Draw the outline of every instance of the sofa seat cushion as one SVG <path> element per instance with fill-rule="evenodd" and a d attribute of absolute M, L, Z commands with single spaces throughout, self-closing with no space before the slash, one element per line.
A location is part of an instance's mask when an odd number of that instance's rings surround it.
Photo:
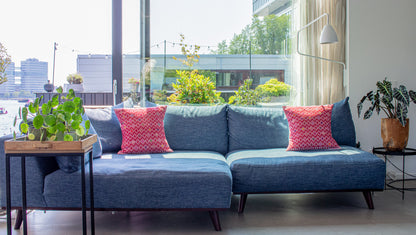
<path fill-rule="evenodd" d="M 277 192 L 335 191 L 370 189 L 383 189 L 385 176 L 385 162 L 372 154 L 349 146 L 341 146 L 341 150 L 311 151 L 288 151 L 284 148 L 280 148 L 257 150 L 243 150 L 233 152 L 227 155 L 227 160 L 230 166 L 233 177 L 233 193 Z"/>
<path fill-rule="evenodd" d="M 100 159 L 94 159 L 94 200 L 96 208 L 157 208 L 161 209 L 194 208 L 230 208 L 232 181 L 231 172 L 225 159 L 221 154 L 214 152 L 207 152 L 183 151 L 179 152 L 156 154 L 125 155 L 105 154 Z M 81 196 L 80 171 L 69 174 L 58 170 L 46 176 L 45 180 L 44 195 L 47 206 L 52 207 L 81 207 Z M 87 177 L 87 195 L 89 191 L 89 182 Z M 86 165 L 87 173 L 90 165 Z M 87 196 L 87 206 L 89 201 Z"/>

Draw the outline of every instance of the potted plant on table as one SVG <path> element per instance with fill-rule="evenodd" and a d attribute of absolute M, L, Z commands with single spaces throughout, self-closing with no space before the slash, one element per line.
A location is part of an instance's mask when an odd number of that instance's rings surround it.
<path fill-rule="evenodd" d="M 398 87 L 392 88 L 392 83 L 385 78 L 385 80 L 376 82 L 377 90 L 368 92 L 360 101 L 357 106 L 358 112 L 358 117 L 360 117 L 363 105 L 366 100 L 370 102 L 370 106 L 364 114 L 364 119 L 369 119 L 375 111 L 378 115 L 382 111 L 386 114 L 387 118 L 382 118 L 381 123 L 381 134 L 383 141 L 383 147 L 390 151 L 401 151 L 407 146 L 409 131 L 409 119 L 407 118 L 408 108 L 412 100 L 416 104 L 416 94 L 413 90 L 407 91 L 407 88 L 403 84 Z"/>
<path fill-rule="evenodd" d="M 19 109 L 19 115 L 22 120 L 20 124 L 20 130 L 26 136 L 16 140 L 16 133 L 14 133 L 14 141 L 9 142 L 4 146 L 11 151 L 20 149 L 37 151 L 35 150 L 78 150 L 91 147 L 93 143 L 97 141 L 96 135 L 89 135 L 88 131 L 90 127 L 90 120 L 84 121 L 82 116 L 84 113 L 83 103 L 81 98 L 75 96 L 74 90 L 70 89 L 68 95 L 60 97 L 62 93 L 62 86 L 56 89 L 58 93 L 52 99 L 45 103 L 40 104 L 43 97 L 37 98 L 26 107 Z M 78 142 L 80 143 L 69 144 L 69 142 Z M 17 118 L 15 118 L 15 126 L 16 124 Z M 31 142 L 30 145 L 26 143 Z"/>
<path fill-rule="evenodd" d="M 65 92 L 67 92 L 71 89 L 72 89 L 76 92 L 82 92 L 84 91 L 83 82 L 83 77 L 82 75 L 78 73 L 73 73 L 75 74 L 69 74 L 67 77 L 67 82 L 70 84 L 64 84 L 64 88 Z"/>

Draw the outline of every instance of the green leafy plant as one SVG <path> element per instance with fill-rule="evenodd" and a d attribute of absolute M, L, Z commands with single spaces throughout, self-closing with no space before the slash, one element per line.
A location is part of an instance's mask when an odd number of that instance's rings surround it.
<path fill-rule="evenodd" d="M 167 98 L 168 102 L 179 104 L 202 104 L 223 103 L 224 99 L 220 96 L 221 94 L 215 90 L 215 82 L 211 81 L 210 77 L 205 75 L 213 73 L 209 71 L 203 73 L 199 73 L 199 71 L 195 69 L 191 70 L 194 64 L 198 62 L 200 58 L 198 54 L 200 47 L 196 45 L 190 46 L 184 42 L 185 38 L 183 34 L 180 34 L 181 40 L 180 44 L 185 60 L 174 57 L 172 58 L 183 63 L 183 65 L 187 66 L 190 70 L 178 70 L 176 71 L 178 78 L 175 84 L 171 85 L 176 92 Z"/>
<path fill-rule="evenodd" d="M 403 85 L 401 85 L 397 88 L 392 88 L 392 83 L 385 78 L 383 81 L 376 82 L 377 90 L 368 92 L 360 101 L 357 105 L 358 113 L 359 118 L 363 107 L 363 105 L 366 100 L 370 102 L 370 106 L 364 114 L 364 119 L 369 119 L 375 111 L 379 114 L 381 110 L 385 113 L 388 118 L 398 119 L 403 126 L 405 126 L 407 117 L 408 108 L 412 100 L 416 104 L 416 94 L 412 89 L 408 92 L 406 87 Z"/>
<path fill-rule="evenodd" d="M 229 104 L 242 105 L 257 105 L 258 102 L 260 102 L 261 98 L 258 91 L 251 88 L 253 80 L 251 79 L 246 79 L 243 85 L 238 88 L 238 92 L 237 90 L 234 95 L 229 98 Z"/>
<path fill-rule="evenodd" d="M 167 91 L 165 90 L 154 90 L 153 92 L 152 101 L 158 103 L 167 102 Z"/>
<path fill-rule="evenodd" d="M 256 89 L 259 93 L 260 95 L 264 97 L 279 96 L 285 96 L 289 95 L 292 87 L 289 85 L 283 82 L 279 81 L 275 78 L 268 80 L 264 85 L 259 85 Z"/>
<path fill-rule="evenodd" d="M 4 47 L 2 43 L 0 43 L 0 84 L 1 84 L 7 81 L 7 77 L 6 70 L 7 66 L 11 63 L 11 59 L 10 54 L 9 56 L 5 47 Z"/>
<path fill-rule="evenodd" d="M 177 72 L 180 78 L 177 79 L 176 84 L 172 84 L 175 91 L 175 93 L 168 97 L 168 101 L 172 103 L 185 104 L 199 104 L 222 103 L 224 100 L 220 97 L 220 93 L 215 91 L 215 84 L 211 81 L 209 77 L 199 74 L 197 70 L 189 71 L 183 70 Z"/>
<path fill-rule="evenodd" d="M 67 76 L 67 80 L 69 84 L 79 84 L 83 83 L 83 79 L 82 75 L 78 73 L 73 73 L 75 74 L 70 74 Z"/>
<path fill-rule="evenodd" d="M 27 138 L 30 140 L 45 141 L 77 141 L 88 134 L 88 131 L 90 127 L 90 121 L 88 120 L 84 122 L 85 128 L 82 125 L 83 120 L 81 115 L 84 114 L 83 102 L 81 98 L 75 96 L 74 92 L 71 88 L 66 96 L 61 96 L 62 104 L 59 97 L 62 92 L 62 86 L 56 89 L 59 94 L 54 95 L 47 103 L 39 104 L 43 97 L 37 98 L 26 107 L 19 109 L 19 117 L 23 120 L 20 125 L 20 129 L 22 133 L 27 134 Z M 33 120 L 29 118 L 29 115 L 33 116 Z"/>

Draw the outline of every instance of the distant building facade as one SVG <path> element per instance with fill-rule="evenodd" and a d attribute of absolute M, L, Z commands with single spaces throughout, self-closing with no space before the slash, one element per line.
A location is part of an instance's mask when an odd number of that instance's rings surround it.
<path fill-rule="evenodd" d="M 28 59 L 24 61 L 21 61 L 21 69 L 20 73 L 21 77 L 21 91 L 28 91 L 33 93 L 38 92 L 44 92 L 44 86 L 48 81 L 48 62 L 39 61 L 38 59 L 32 58 L 33 59 Z"/>
<path fill-rule="evenodd" d="M 272 15 L 277 15 L 279 16 L 285 14 L 289 14 L 292 9 L 292 0 L 253 0 L 253 15 L 263 16 Z"/>
<path fill-rule="evenodd" d="M 198 63 L 194 65 L 194 69 L 210 71 L 215 77 L 216 84 L 219 91 L 230 90 L 237 90 L 239 86 L 243 84 L 243 79 L 252 78 L 254 85 L 263 84 L 271 78 L 276 78 L 281 81 L 287 82 L 290 77 L 290 65 L 289 61 L 285 56 L 279 55 L 209 55 L 200 55 L 200 59 Z M 78 55 L 77 62 L 77 71 L 84 77 L 84 92 L 112 92 L 112 67 L 111 56 L 105 55 Z M 151 73 L 151 90 L 161 90 L 169 86 L 176 81 L 176 70 L 188 69 L 179 61 L 173 59 L 173 57 L 181 58 L 182 55 L 161 55 L 151 55 L 151 58 L 156 62 Z M 140 55 L 125 55 L 123 58 L 123 92 L 128 92 L 131 87 L 127 80 L 133 77 L 139 79 L 140 64 Z"/>
<path fill-rule="evenodd" d="M 16 89 L 16 84 L 15 64 L 16 63 L 12 62 L 7 66 L 5 73 L 6 73 L 7 80 L 8 81 L 0 85 L 0 93 L 13 93 Z"/>

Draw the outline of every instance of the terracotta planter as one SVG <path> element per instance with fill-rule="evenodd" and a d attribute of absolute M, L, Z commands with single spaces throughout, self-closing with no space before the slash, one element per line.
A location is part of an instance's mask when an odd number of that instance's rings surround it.
<path fill-rule="evenodd" d="M 401 151 L 407 146 L 409 133 L 409 119 L 407 119 L 407 122 L 405 127 L 402 126 L 398 119 L 394 119 L 384 118 L 381 121 L 381 136 L 383 140 L 383 146 L 386 150 L 391 151 Z"/>

